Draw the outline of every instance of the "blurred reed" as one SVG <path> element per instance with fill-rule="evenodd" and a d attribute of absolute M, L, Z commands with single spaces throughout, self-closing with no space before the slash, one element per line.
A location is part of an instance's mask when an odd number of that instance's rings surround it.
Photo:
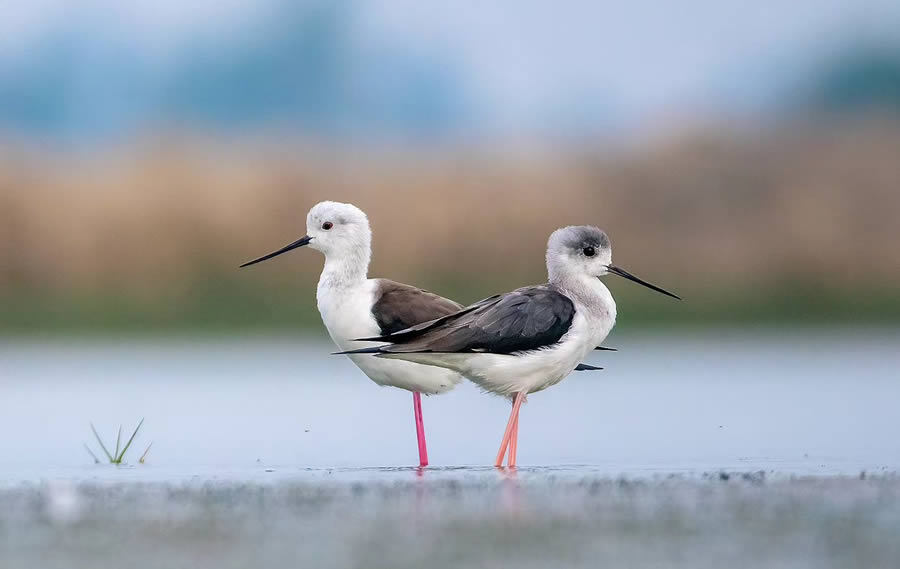
<path fill-rule="evenodd" d="M 617 264 L 687 296 L 688 302 L 677 310 L 616 282 L 614 292 L 634 301 L 634 313 L 650 319 L 696 320 L 818 317 L 830 321 L 900 318 L 900 121 L 869 119 L 826 124 L 795 124 L 755 129 L 693 128 L 620 146 L 566 143 L 555 146 L 515 144 L 414 148 L 339 147 L 273 138 L 239 142 L 188 136 L 168 136 L 142 140 L 122 148 L 78 153 L 7 143 L 0 152 L 0 329 L 212 325 L 289 325 L 315 322 L 312 295 L 321 261 L 315 252 L 302 252 L 240 272 L 236 265 L 305 234 L 305 213 L 316 201 L 331 199 L 356 203 L 368 213 L 375 235 L 372 273 L 415 283 L 468 302 L 513 286 L 544 280 L 543 247 L 550 232 L 561 225 L 591 223 L 611 234 Z"/>

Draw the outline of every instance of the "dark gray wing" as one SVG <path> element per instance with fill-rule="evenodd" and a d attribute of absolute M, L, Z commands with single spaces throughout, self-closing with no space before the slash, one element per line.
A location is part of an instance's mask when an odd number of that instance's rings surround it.
<path fill-rule="evenodd" d="M 383 336 L 407 329 L 416 325 L 458 312 L 462 308 L 460 304 L 422 289 L 385 279 L 377 279 L 375 298 L 372 308 L 372 312 Z"/>
<path fill-rule="evenodd" d="M 575 314 L 575 307 L 571 300 L 550 285 L 541 285 L 521 289 L 482 301 L 453 314 L 410 330 L 404 330 L 397 334 L 367 339 L 392 343 L 378 350 L 387 353 L 434 352 L 448 353 L 459 352 L 483 352 L 504 354 L 541 348 L 557 343 L 569 329 Z"/>

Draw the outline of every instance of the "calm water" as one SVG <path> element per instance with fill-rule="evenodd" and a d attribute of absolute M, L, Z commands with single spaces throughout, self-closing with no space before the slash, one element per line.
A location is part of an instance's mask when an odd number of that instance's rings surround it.
<path fill-rule="evenodd" d="M 315 567 L 319 568 L 592 567 L 607 564 L 617 567 L 893 568 L 900 565 L 900 415 L 896 411 L 900 382 L 900 331 L 849 330 L 837 332 L 740 333 L 731 331 L 610 339 L 622 352 L 593 354 L 591 362 L 607 370 L 574 374 L 557 387 L 531 397 L 522 413 L 518 471 L 489 469 L 510 406 L 507 401 L 481 394 L 470 385 L 424 402 L 432 469 L 404 468 L 416 460 L 411 395 L 374 386 L 343 358 L 328 356 L 329 344 L 300 338 L 283 339 L 49 342 L 6 341 L 0 345 L 0 563 L 3 569 Z M 81 445 L 91 441 L 89 420 L 111 441 L 120 422 L 130 427 L 142 416 L 147 422 L 134 447 L 140 451 L 153 441 L 147 464 L 116 468 L 94 464 Z"/>
<path fill-rule="evenodd" d="M 278 474 L 307 468 L 411 466 L 417 459 L 411 397 L 407 392 L 375 386 L 345 358 L 328 355 L 332 346 L 320 340 L 267 338 L 202 340 L 188 338 L 166 340 L 2 341 L 0 349 L 0 481 L 75 476 L 122 476 L 94 466 L 81 444 L 93 443 L 89 421 L 111 441 L 119 424 L 131 429 L 142 416 L 147 419 L 134 447 L 141 450 L 154 441 L 146 466 L 127 475 L 145 478 L 190 476 L 201 472 L 230 473 L 239 478 L 274 469 Z M 676 335 L 610 338 L 607 344 L 621 348 L 617 353 L 596 352 L 589 361 L 605 371 L 574 373 L 560 385 L 530 397 L 521 417 L 519 459 L 522 466 L 586 465 L 610 475 L 731 469 L 820 474 L 889 470 L 900 468 L 900 348 L 900 330 L 850 330 L 827 332 L 681 332 Z M 510 409 L 508 401 L 481 393 L 466 383 L 449 394 L 423 399 L 430 455 L 433 466 L 489 465 L 495 453 Z"/>

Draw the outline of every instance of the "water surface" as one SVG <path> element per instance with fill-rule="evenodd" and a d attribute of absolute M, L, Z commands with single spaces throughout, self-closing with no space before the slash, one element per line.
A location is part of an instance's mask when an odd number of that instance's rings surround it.
<path fill-rule="evenodd" d="M 94 466 L 81 444 L 95 445 L 88 426 L 91 420 L 110 441 L 121 423 L 128 431 L 142 416 L 147 419 L 134 447 L 140 451 L 153 442 L 146 466 L 125 476 L 180 478 L 202 473 L 247 477 L 268 470 L 299 473 L 308 468 L 372 468 L 409 466 L 417 460 L 410 393 L 374 385 L 346 358 L 329 355 L 333 346 L 317 338 L 282 338 L 50 341 L 0 341 L 0 455 L 0 480 L 11 481 L 49 477 L 122 476 Z M 861 471 L 890 471 L 900 467 L 900 413 L 895 412 L 900 390 L 900 330 L 833 330 L 680 332 L 668 335 L 611 337 L 607 342 L 622 351 L 594 353 L 589 362 L 606 370 L 574 373 L 559 385 L 530 397 L 521 415 L 519 462 L 523 466 L 581 465 L 608 475 L 666 472 L 684 473 L 726 469 L 809 474 L 857 474 Z M 466 383 L 449 394 L 423 399 L 430 456 L 434 466 L 486 466 L 492 461 L 509 413 L 509 401 L 482 393 Z"/>
<path fill-rule="evenodd" d="M 320 340 L 285 338 L 52 341 L 4 341 L 0 351 L 0 568 L 33 569 L 315 567 L 319 568 L 616 567 L 897 568 L 900 527 L 900 416 L 897 412 L 900 332 L 889 330 L 719 332 L 612 338 L 622 352 L 594 354 L 589 362 L 607 369 L 574 374 L 560 385 L 531 397 L 521 413 L 519 470 L 489 468 L 509 410 L 509 401 L 481 394 L 471 384 L 423 403 L 433 467 L 415 469 L 416 451 L 410 394 L 373 385 L 345 358 L 328 356 L 332 346 Z M 89 420 L 111 441 L 120 422 L 130 427 L 143 416 L 147 421 L 134 446 L 139 453 L 153 440 L 147 463 L 116 467 L 94 464 L 81 445 L 91 443 Z"/>

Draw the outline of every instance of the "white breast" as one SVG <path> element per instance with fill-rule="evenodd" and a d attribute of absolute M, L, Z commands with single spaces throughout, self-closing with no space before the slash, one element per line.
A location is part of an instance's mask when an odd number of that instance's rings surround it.
<path fill-rule="evenodd" d="M 320 282 L 317 292 L 317 303 L 320 314 L 329 334 L 335 343 L 340 349 L 344 350 L 362 347 L 361 343 L 352 341 L 357 338 L 375 336 L 380 334 L 380 329 L 371 311 L 373 300 L 373 289 L 371 280 L 366 280 L 358 286 L 343 287 L 339 289 L 325 285 Z"/>
<path fill-rule="evenodd" d="M 332 339 L 339 349 L 346 350 L 378 345 L 377 343 L 357 342 L 353 339 L 380 335 L 380 328 L 372 313 L 376 280 L 368 279 L 358 286 L 335 289 L 320 282 L 317 292 L 317 305 L 323 321 Z M 362 354 L 348 356 L 369 378 L 379 385 L 391 386 L 427 394 L 434 394 L 448 391 L 463 379 L 460 375 L 450 370 L 403 361 L 382 359 L 371 355 Z"/>

